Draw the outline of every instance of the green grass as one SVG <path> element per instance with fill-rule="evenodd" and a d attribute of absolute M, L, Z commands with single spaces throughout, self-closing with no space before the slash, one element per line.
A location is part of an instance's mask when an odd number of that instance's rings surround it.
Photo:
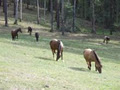
<path fill-rule="evenodd" d="M 19 25 L 13 25 L 14 19 L 9 16 L 9 27 L 5 27 L 4 24 L 4 19 L 2 15 L 0 18 L 0 89 L 7 90 L 17 90 L 15 89 L 24 90 L 118 90 L 120 86 L 120 54 L 119 56 L 120 50 L 120 43 L 119 38 L 115 36 L 111 36 L 111 40 L 109 44 L 107 45 L 102 43 L 103 36 L 102 35 L 80 34 L 73 34 L 65 33 L 65 36 L 61 36 L 61 32 L 56 32 L 52 33 L 48 32 L 50 30 L 49 25 L 47 20 L 47 24 L 43 26 L 35 24 L 36 20 L 35 11 L 27 11 L 23 13 L 23 22 L 19 22 Z M 87 48 L 95 49 L 101 59 L 102 64 L 103 66 L 102 71 L 102 75 L 97 72 L 96 72 L 94 67 L 94 63 L 92 63 L 92 70 L 90 71 L 88 70 L 87 65 L 83 57 L 83 51 Z M 52 39 L 55 38 L 59 39 L 63 41 L 65 47 L 64 50 L 64 62 L 60 59 L 57 63 L 52 57 L 52 53 L 50 49 L 49 44 L 50 40 Z M 14 41 L 12 41 L 10 33 L 10 31 L 19 27 L 21 27 L 23 32 L 19 34 L 19 39 Z M 33 32 L 32 36 L 29 36 L 27 32 L 27 26 L 32 26 L 33 28 Z M 40 41 L 38 42 L 35 41 L 34 34 L 37 30 L 40 34 Z M 90 29 L 88 27 L 86 28 L 79 26 L 80 21 L 76 21 L 79 23 L 77 23 L 78 27 L 81 27 L 81 30 L 85 30 L 82 32 L 90 32 Z M 13 11 L 9 11 L 7 14 L 12 16 Z M 102 34 L 102 31 L 99 31 L 100 34 Z M 107 33 L 109 32 L 105 32 L 105 34 Z M 48 18 L 50 17 L 45 17 Z M 46 26 L 48 27 L 43 27 Z"/>
<path fill-rule="evenodd" d="M 25 28 L 23 28 L 23 33 L 19 35 L 19 39 L 14 41 L 11 40 L 10 31 L 14 26 L 11 21 L 11 23 L 9 27 L 1 27 L 0 32 L 0 84 L 0 88 L 6 90 L 12 90 L 17 89 L 22 90 L 24 89 L 29 90 L 27 89 L 34 90 L 118 90 L 120 86 L 120 59 L 119 61 L 120 55 L 119 56 L 120 50 L 120 42 L 117 40 L 111 40 L 109 44 L 108 45 L 102 44 L 102 39 L 94 36 L 91 36 L 88 34 L 83 35 L 79 36 L 62 36 L 58 33 L 49 33 L 47 29 L 49 29 L 38 25 L 31 24 L 29 25 L 33 25 L 36 27 L 34 29 L 39 31 L 40 33 L 40 39 L 39 43 L 35 42 L 34 34 L 35 30 L 32 36 L 27 35 L 27 27 L 28 23 L 24 22 L 25 23 L 19 23 L 19 26 L 15 26 L 18 27 L 20 26 Z M 96 50 L 101 59 L 101 60 L 103 67 L 102 71 L 103 70 L 102 74 L 98 74 L 100 73 L 94 71 L 94 63 L 92 63 L 92 69 L 90 72 L 87 68 L 87 65 L 83 57 L 83 50 L 86 48 L 91 48 Z M 62 40 L 65 46 L 64 53 L 64 63 L 60 60 L 57 62 L 53 60 L 51 51 L 49 45 L 49 41 L 53 38 L 57 38 Z M 41 30 L 46 28 L 46 31 Z"/>

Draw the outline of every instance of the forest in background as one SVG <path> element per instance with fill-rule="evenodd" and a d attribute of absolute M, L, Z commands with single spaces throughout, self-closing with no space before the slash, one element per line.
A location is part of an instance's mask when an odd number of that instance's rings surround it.
<path fill-rule="evenodd" d="M 119 31 L 120 27 L 119 23 L 120 21 L 119 19 L 120 17 L 119 13 L 120 9 L 120 1 L 118 0 L 0 0 L 0 7 L 3 7 L 3 11 L 5 18 L 5 26 L 8 26 L 8 8 L 11 6 L 13 6 L 13 15 L 15 19 L 15 20 L 14 24 L 18 24 L 18 18 L 21 22 L 24 16 L 22 14 L 24 8 L 25 8 L 31 11 L 35 10 L 37 12 L 36 16 L 37 16 L 36 20 L 37 24 L 41 24 L 41 21 L 46 21 L 48 19 L 46 18 L 49 13 L 50 16 L 49 21 L 51 29 L 51 32 L 55 30 L 61 31 L 64 36 L 64 34 L 65 31 L 70 32 L 77 32 L 81 31 L 79 23 L 80 24 L 85 23 L 86 21 L 85 26 L 90 26 L 91 28 L 91 33 L 97 34 L 96 33 L 97 27 L 100 27 L 105 30 L 109 31 L 110 35 L 114 34 L 112 33 L 118 31 Z M 41 14 L 41 11 L 43 11 L 43 14 Z M 40 17 L 44 17 L 43 19 Z M 79 22 L 81 19 L 81 23 Z M 47 22 L 43 23 L 45 24 Z"/>

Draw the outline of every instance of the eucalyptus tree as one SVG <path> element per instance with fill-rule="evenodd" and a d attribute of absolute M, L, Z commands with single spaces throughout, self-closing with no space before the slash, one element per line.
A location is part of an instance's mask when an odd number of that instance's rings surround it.
<path fill-rule="evenodd" d="M 50 0 L 50 7 L 51 19 L 51 28 L 50 32 L 53 32 L 53 0 Z"/>
<path fill-rule="evenodd" d="M 37 23 L 40 24 L 40 19 L 39 14 L 40 16 L 39 7 L 39 0 L 37 0 Z"/>
<path fill-rule="evenodd" d="M 73 11 L 73 27 L 72 25 L 73 29 L 73 32 L 75 32 L 75 22 L 76 10 L 76 0 L 74 0 Z"/>
<path fill-rule="evenodd" d="M 92 12 L 92 31 L 91 32 L 95 34 L 96 34 L 95 23 L 95 7 L 94 6 L 95 0 L 91 0 L 91 4 Z"/>
<path fill-rule="evenodd" d="M 20 0 L 20 23 L 22 20 L 22 0 Z"/>
<path fill-rule="evenodd" d="M 61 30 L 62 28 L 61 32 L 62 30 L 62 35 L 64 35 L 64 0 L 61 0 Z"/>
<path fill-rule="evenodd" d="M 7 0 L 2 1 L 4 2 L 4 8 L 3 6 L 4 10 L 5 22 L 5 26 L 8 26 L 8 22 L 7 13 Z"/>
<path fill-rule="evenodd" d="M 20 0 L 15 0 L 16 7 L 15 10 L 16 11 L 15 16 L 15 20 L 14 24 L 18 24 L 17 20 L 18 22 L 18 1 Z"/>

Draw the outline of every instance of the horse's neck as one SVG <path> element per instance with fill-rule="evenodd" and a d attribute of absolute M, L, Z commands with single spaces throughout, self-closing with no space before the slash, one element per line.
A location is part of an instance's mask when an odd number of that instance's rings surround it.
<path fill-rule="evenodd" d="M 16 33 L 20 32 L 18 31 L 20 30 L 16 30 Z"/>
<path fill-rule="evenodd" d="M 96 63 L 100 64 L 101 66 L 101 62 L 98 56 L 95 51 L 93 51 L 96 59 Z"/>

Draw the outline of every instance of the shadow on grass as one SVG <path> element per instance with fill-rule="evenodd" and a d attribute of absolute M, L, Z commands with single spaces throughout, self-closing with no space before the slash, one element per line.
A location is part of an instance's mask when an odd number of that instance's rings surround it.
<path fill-rule="evenodd" d="M 53 61 L 55 60 L 45 57 L 35 57 L 35 58 L 48 61 Z"/>
<path fill-rule="evenodd" d="M 89 70 L 84 68 L 72 67 L 68 67 L 71 69 L 77 71 L 89 72 Z"/>

